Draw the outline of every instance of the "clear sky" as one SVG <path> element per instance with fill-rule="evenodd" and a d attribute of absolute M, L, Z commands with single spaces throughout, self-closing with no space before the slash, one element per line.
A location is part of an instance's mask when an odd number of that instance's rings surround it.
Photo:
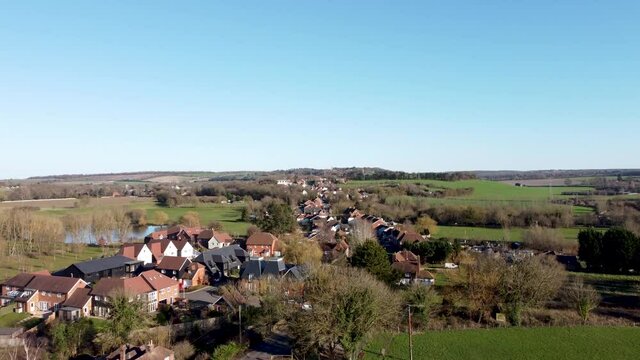
<path fill-rule="evenodd" d="M 53 174 L 161 170 L 263 170 L 299 167 L 372 166 L 411 171 L 494 169 L 603 168 L 640 168 L 640 1 L 543 0 L 519 1 L 390 0 L 118 1 L 58 1 L 0 0 L 0 178 Z"/>

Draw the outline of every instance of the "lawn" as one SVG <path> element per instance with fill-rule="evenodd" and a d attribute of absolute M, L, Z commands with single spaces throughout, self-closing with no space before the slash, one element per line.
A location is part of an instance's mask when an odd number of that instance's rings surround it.
<path fill-rule="evenodd" d="M 414 359 L 452 360 L 471 359 L 479 360 L 486 359 L 512 359 L 516 360 L 539 359 L 565 359 L 569 360 L 604 359 L 637 359 L 640 352 L 640 328 L 626 327 L 580 327 L 570 328 L 557 327 L 553 328 L 507 328 L 484 330 L 462 330 L 429 332 L 414 336 Z M 379 336 L 366 349 L 365 359 L 381 359 L 380 350 L 383 346 L 386 350 L 386 359 L 409 359 L 408 335 L 403 334 L 395 336 Z"/>
<path fill-rule="evenodd" d="M 527 228 L 511 228 L 507 229 L 497 228 L 471 227 L 463 226 L 438 226 L 438 230 L 432 237 L 439 238 L 464 239 L 469 240 L 498 241 L 522 241 L 523 235 Z M 582 228 L 578 227 L 574 227 L 570 228 L 562 228 L 558 229 L 565 239 L 565 240 L 573 242 L 577 241 L 577 235 Z"/>
<path fill-rule="evenodd" d="M 11 304 L 7 306 L 0 309 L 0 327 L 17 327 L 18 323 L 23 320 L 29 318 L 31 315 L 27 313 L 18 313 L 12 312 L 16 304 Z"/>
<path fill-rule="evenodd" d="M 88 246 L 84 247 L 80 253 L 73 253 L 68 245 L 64 254 L 60 253 L 55 256 L 51 255 L 44 255 L 33 257 L 26 256 L 20 257 L 6 257 L 0 264 L 0 281 L 15 275 L 20 272 L 32 272 L 42 270 L 48 270 L 53 271 L 65 268 L 70 265 L 77 262 L 100 257 L 104 254 L 108 255 L 112 255 L 118 250 L 115 248 L 105 248 L 104 253 L 102 248 L 98 247 Z"/>
<path fill-rule="evenodd" d="M 143 205 L 139 204 L 134 205 L 133 207 L 145 209 L 147 212 L 148 218 L 151 222 L 156 211 L 162 211 L 168 214 L 171 222 L 177 222 L 181 216 L 190 211 L 197 212 L 200 216 L 201 225 L 205 226 L 213 221 L 219 221 L 222 225 L 224 230 L 233 235 L 245 235 L 250 224 L 241 220 L 243 205 L 223 204 L 209 204 L 196 207 L 165 208 L 157 206 L 154 202 L 154 204 L 147 204 Z"/>

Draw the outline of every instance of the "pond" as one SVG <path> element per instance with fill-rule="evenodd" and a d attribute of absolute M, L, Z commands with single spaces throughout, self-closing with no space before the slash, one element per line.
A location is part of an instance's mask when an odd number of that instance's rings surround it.
<path fill-rule="evenodd" d="M 161 226 L 145 226 L 141 227 L 134 227 L 128 234 L 124 240 L 130 240 L 139 241 L 151 233 L 155 231 L 164 228 Z M 88 228 L 82 235 L 83 242 L 89 244 L 97 244 L 97 240 L 90 231 Z M 120 240 L 118 238 L 117 232 L 114 230 L 111 237 L 112 241 Z M 65 241 L 67 243 L 72 243 L 73 239 L 71 235 L 67 234 Z"/>

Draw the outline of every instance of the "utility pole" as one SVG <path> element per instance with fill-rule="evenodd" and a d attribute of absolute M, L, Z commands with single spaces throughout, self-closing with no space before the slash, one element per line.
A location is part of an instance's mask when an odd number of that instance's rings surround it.
<path fill-rule="evenodd" d="M 412 337 L 413 333 L 412 328 L 412 318 L 411 307 L 419 307 L 423 308 L 425 306 L 423 305 L 413 305 L 409 304 L 407 305 L 408 315 L 408 326 L 409 340 L 410 360 L 413 360 L 413 344 Z"/>
<path fill-rule="evenodd" d="M 413 360 L 413 352 L 412 333 L 412 326 L 411 309 L 411 305 L 408 305 L 408 324 L 409 340 L 410 356 L 410 360 Z"/>

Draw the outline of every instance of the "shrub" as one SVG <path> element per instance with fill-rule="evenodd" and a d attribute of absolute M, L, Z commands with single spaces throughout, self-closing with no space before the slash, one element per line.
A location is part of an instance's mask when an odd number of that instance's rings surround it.
<path fill-rule="evenodd" d="M 213 353 L 211 359 L 214 360 L 231 360 L 235 358 L 240 354 L 245 351 L 246 347 L 243 345 L 233 342 L 217 347 Z"/>

